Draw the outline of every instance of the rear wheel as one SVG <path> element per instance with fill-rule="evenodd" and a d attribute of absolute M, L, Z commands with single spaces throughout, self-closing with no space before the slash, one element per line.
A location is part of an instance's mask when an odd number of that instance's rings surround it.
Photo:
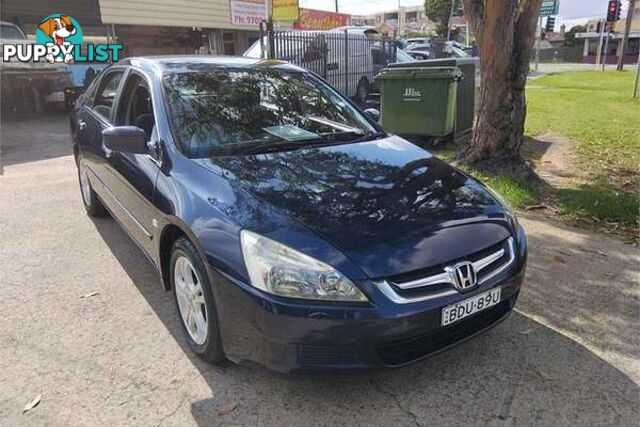
<path fill-rule="evenodd" d="M 103 216 L 106 214 L 106 210 L 93 189 L 89 180 L 88 171 L 86 164 L 82 156 L 80 155 L 77 163 L 79 182 L 83 204 L 89 216 L 96 217 Z"/>
<path fill-rule="evenodd" d="M 212 291 L 203 262 L 191 242 L 182 236 L 174 244 L 171 256 L 171 283 L 177 307 L 187 342 L 193 351 L 201 358 L 211 363 L 220 364 L 226 360 L 222 347 L 215 305 Z"/>

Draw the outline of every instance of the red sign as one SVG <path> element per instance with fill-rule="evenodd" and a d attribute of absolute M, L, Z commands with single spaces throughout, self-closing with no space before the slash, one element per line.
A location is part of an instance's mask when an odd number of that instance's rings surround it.
<path fill-rule="evenodd" d="M 349 25 L 350 15 L 346 14 L 323 11 L 300 8 L 299 13 L 299 19 L 294 24 L 294 29 L 305 30 L 329 30 L 335 28 Z"/>

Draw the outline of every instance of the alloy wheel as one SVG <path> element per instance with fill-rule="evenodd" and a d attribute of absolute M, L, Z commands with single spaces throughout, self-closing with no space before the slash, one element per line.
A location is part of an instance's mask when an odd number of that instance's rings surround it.
<path fill-rule="evenodd" d="M 186 256 L 181 256 L 175 261 L 174 274 L 174 281 L 177 300 L 179 309 L 183 323 L 192 340 L 198 345 L 202 345 L 207 341 L 208 329 L 208 315 L 201 280 L 196 270 L 190 260 Z"/>

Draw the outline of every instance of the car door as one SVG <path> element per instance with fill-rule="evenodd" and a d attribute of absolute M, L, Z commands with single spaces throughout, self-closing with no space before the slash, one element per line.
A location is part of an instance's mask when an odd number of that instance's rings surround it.
<path fill-rule="evenodd" d="M 75 136 L 80 152 L 88 168 L 90 181 L 94 189 L 108 208 L 113 211 L 114 203 L 106 187 L 107 176 L 105 167 L 109 153 L 102 144 L 102 131 L 111 126 L 113 109 L 118 91 L 126 71 L 126 67 L 112 67 L 104 72 L 95 83 L 82 106 L 76 113 L 74 119 L 78 122 L 74 123 Z"/>
<path fill-rule="evenodd" d="M 126 214 L 123 222 L 134 239 L 150 254 L 153 250 L 153 242 L 154 218 L 157 218 L 156 209 L 153 204 L 153 197 L 156 179 L 159 172 L 159 161 L 152 154 L 154 148 L 151 148 L 149 153 L 139 154 L 111 151 L 107 157 L 106 167 L 109 176 L 108 180 L 112 194 Z M 139 72 L 132 70 L 126 77 L 117 101 L 113 117 L 114 126 L 135 126 L 144 130 L 149 147 L 155 146 L 158 138 L 155 123 L 155 117 L 149 81 Z"/>

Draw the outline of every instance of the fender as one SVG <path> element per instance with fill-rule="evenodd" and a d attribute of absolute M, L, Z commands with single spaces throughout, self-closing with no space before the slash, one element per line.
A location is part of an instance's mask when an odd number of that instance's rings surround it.
<path fill-rule="evenodd" d="M 162 217 L 162 223 L 157 226 L 160 231 L 156 240 L 155 263 L 161 275 L 163 287 L 167 290 L 171 289 L 170 281 L 168 275 L 168 265 L 163 266 L 162 261 L 162 244 L 167 232 L 173 227 L 177 227 L 191 242 L 195 247 L 198 254 L 204 262 L 207 272 L 209 283 L 215 283 L 214 277 L 212 273 L 210 264 L 207 260 L 206 254 L 199 241 L 188 225 L 179 218 L 174 215 L 166 215 Z"/>

